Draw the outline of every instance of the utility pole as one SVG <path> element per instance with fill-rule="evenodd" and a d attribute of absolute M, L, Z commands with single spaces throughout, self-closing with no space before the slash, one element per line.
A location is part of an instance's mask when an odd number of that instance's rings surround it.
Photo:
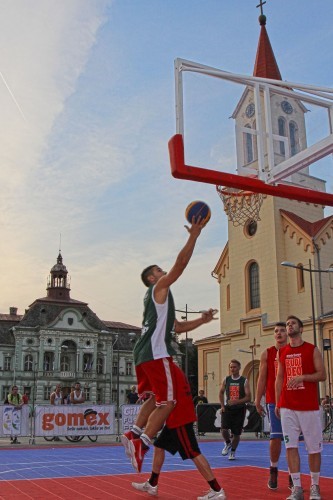
<path fill-rule="evenodd" d="M 187 380 L 188 378 L 188 333 L 186 330 L 185 335 L 185 373 Z M 180 310 L 176 309 L 176 312 L 179 312 L 184 314 L 185 315 L 180 318 L 186 321 L 188 320 L 188 314 L 199 314 L 203 312 L 201 311 L 190 311 L 188 310 L 188 306 L 186 303 L 185 308 L 185 310 Z"/>

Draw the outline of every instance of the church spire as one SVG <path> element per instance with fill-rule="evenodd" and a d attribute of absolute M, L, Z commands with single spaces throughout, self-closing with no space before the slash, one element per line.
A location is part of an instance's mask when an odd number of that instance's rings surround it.
<path fill-rule="evenodd" d="M 47 296 L 52 299 L 57 300 L 65 301 L 70 300 L 70 287 L 68 273 L 66 266 L 63 263 L 61 252 L 59 250 L 59 254 L 57 258 L 57 262 L 52 268 L 48 279 L 47 288 Z"/>
<path fill-rule="evenodd" d="M 260 7 L 261 13 L 258 19 L 260 24 L 261 28 L 257 50 L 256 59 L 253 74 L 253 76 L 278 80 L 282 80 L 281 74 L 277 64 L 273 50 L 267 33 L 266 26 L 266 17 L 263 13 L 263 5 L 267 2 L 263 2 L 260 0 L 258 7 Z"/>

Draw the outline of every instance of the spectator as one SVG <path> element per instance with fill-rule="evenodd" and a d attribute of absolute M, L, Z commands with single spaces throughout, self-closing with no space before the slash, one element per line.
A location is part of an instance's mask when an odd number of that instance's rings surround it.
<path fill-rule="evenodd" d="M 204 390 L 199 390 L 199 395 L 194 397 L 193 402 L 195 406 L 199 404 L 208 404 L 208 400 L 207 397 L 204 396 Z"/>
<path fill-rule="evenodd" d="M 139 398 L 138 394 L 136 390 L 136 386 L 133 385 L 131 388 L 131 392 L 129 392 L 127 396 L 127 400 L 128 404 L 136 404 Z"/>
<path fill-rule="evenodd" d="M 78 382 L 76 382 L 73 390 L 70 395 L 70 403 L 73 404 L 83 404 L 85 401 L 85 394 L 83 390 L 81 390 L 81 384 Z"/>
<path fill-rule="evenodd" d="M 60 384 L 57 384 L 54 392 L 51 393 L 50 400 L 50 404 L 55 406 L 62 405 L 63 403 L 63 395 L 61 390 L 62 388 Z M 54 439 L 56 441 L 61 441 L 61 439 L 57 436 L 55 436 Z"/>
<path fill-rule="evenodd" d="M 22 407 L 24 403 L 23 402 L 21 394 L 19 394 L 17 385 L 13 385 L 11 391 L 11 393 L 7 395 L 8 400 L 8 404 L 14 406 L 16 410 L 21 410 Z M 12 437 L 12 435 L 10 439 L 12 444 L 19 444 L 21 443 L 17 440 L 17 436 Z"/>
<path fill-rule="evenodd" d="M 29 393 L 27 392 L 25 392 L 22 397 L 23 403 L 24 404 L 28 404 L 29 400 Z"/>

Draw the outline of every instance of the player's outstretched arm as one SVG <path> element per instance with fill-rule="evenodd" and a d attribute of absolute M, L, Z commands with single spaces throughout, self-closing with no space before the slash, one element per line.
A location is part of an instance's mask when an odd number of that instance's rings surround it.
<path fill-rule="evenodd" d="M 189 234 L 188 240 L 185 245 L 179 253 L 173 266 L 163 277 L 161 277 L 155 287 L 154 296 L 158 303 L 164 303 L 168 289 L 181 275 L 187 266 L 192 256 L 197 239 L 199 236 L 204 225 L 204 224 L 199 216 L 197 220 L 193 217 L 191 226 L 185 226 Z"/>
<path fill-rule="evenodd" d="M 213 316 L 217 313 L 217 309 L 210 309 L 207 311 L 203 311 L 201 317 L 192 320 L 181 322 L 177 320 L 175 320 L 175 322 L 174 329 L 177 334 L 191 331 L 195 329 L 203 324 L 208 323 L 213 320 L 218 319 Z"/>

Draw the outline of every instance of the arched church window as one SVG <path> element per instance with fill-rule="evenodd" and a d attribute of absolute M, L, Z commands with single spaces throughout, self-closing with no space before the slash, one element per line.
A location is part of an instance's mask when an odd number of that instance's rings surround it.
<path fill-rule="evenodd" d="M 252 162 L 254 158 L 253 151 L 253 138 L 251 133 L 245 133 L 245 164 L 250 163 Z M 251 128 L 249 124 L 248 124 L 244 126 L 249 129 Z"/>
<path fill-rule="evenodd" d="M 304 270 L 302 262 L 301 263 L 297 264 L 296 274 L 297 272 L 297 286 L 298 292 L 303 292 L 304 290 Z"/>
<path fill-rule="evenodd" d="M 247 306 L 247 310 L 250 310 L 260 308 L 260 296 L 259 273 L 259 267 L 257 262 L 252 261 L 247 265 L 246 274 L 246 290 Z"/>
<path fill-rule="evenodd" d="M 32 355 L 28 354 L 30 355 L 26 355 L 24 359 L 24 371 L 33 371 L 33 359 Z"/>
<path fill-rule="evenodd" d="M 289 124 L 290 145 L 290 152 L 291 156 L 295 155 L 298 151 L 298 128 L 296 123 L 292 121 Z"/>
<path fill-rule="evenodd" d="M 230 310 L 230 285 L 229 283 L 226 287 L 226 309 L 229 310 Z"/>
<path fill-rule="evenodd" d="M 283 117 L 279 117 L 278 120 L 278 132 L 279 136 L 285 137 L 286 135 L 286 123 L 284 118 Z M 280 154 L 283 156 L 285 156 L 285 145 L 283 141 L 280 141 Z"/>

